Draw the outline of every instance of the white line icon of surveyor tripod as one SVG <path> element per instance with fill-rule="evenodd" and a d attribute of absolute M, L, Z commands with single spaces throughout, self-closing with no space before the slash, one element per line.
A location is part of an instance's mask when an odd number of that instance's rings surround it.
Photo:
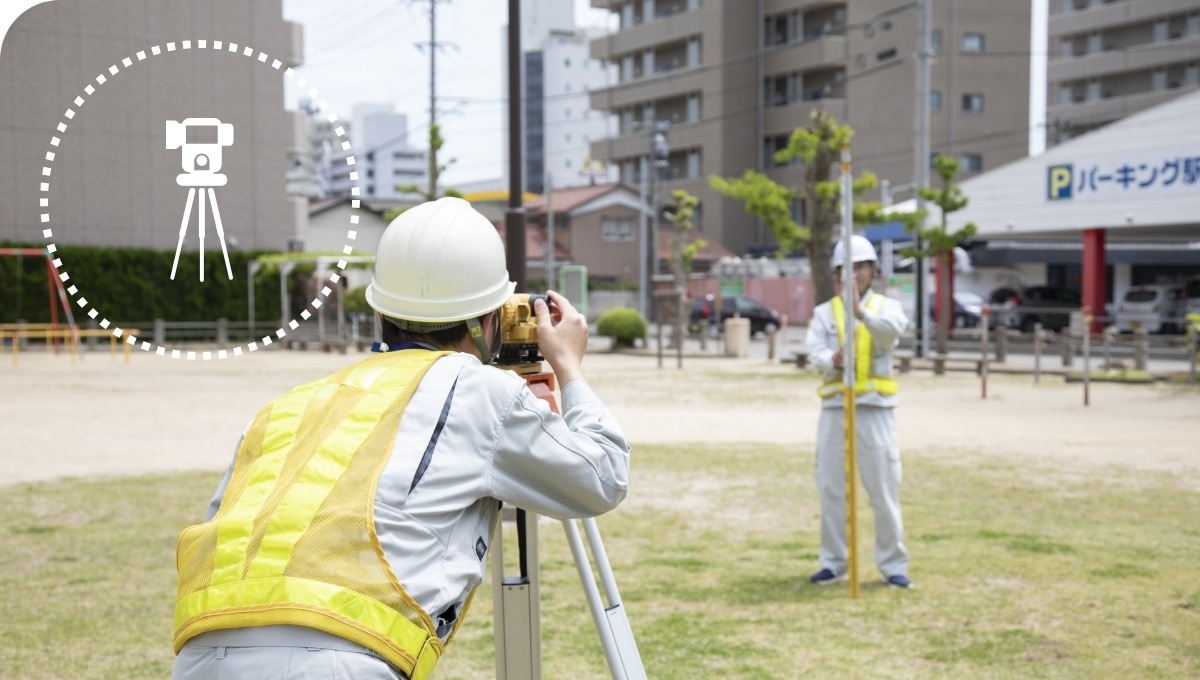
<path fill-rule="evenodd" d="M 227 184 L 227 177 L 219 172 L 222 166 L 222 148 L 233 144 L 234 127 L 215 118 L 188 118 L 182 121 L 166 121 L 166 149 L 182 149 L 182 165 L 184 172 L 176 176 L 176 184 L 189 189 L 179 231 L 178 241 L 170 278 L 174 280 L 181 250 L 190 219 L 195 198 L 199 193 L 199 204 L 197 212 L 200 263 L 199 280 L 204 282 L 204 250 L 206 219 L 206 199 L 211 208 L 213 221 L 224 258 L 228 279 L 233 279 L 220 213 L 214 188 Z"/>

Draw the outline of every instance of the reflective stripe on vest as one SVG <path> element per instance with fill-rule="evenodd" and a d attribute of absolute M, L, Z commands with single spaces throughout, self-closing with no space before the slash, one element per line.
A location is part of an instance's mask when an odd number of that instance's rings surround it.
<path fill-rule="evenodd" d="M 302 385 L 265 406 L 243 439 L 221 507 L 211 521 L 184 529 L 177 548 L 178 587 L 174 644 L 176 652 L 193 636 L 219 629 L 282 624 L 301 625 L 328 632 L 371 649 L 414 680 L 428 679 L 444 647 L 429 617 L 404 590 L 387 563 L 375 531 L 373 508 L 376 484 L 390 457 L 401 415 L 426 372 L 445 352 L 410 350 L 375 355 L 326 378 Z"/>
<path fill-rule="evenodd" d="M 856 324 L 855 353 L 856 362 L 855 369 L 855 382 L 854 393 L 858 395 L 875 392 L 885 396 L 895 395 L 899 389 L 895 378 L 873 376 L 872 370 L 873 359 L 870 333 L 861 329 L 862 323 Z M 830 301 L 838 337 L 838 346 L 842 347 L 845 342 L 845 313 L 843 301 L 840 297 L 834 297 Z M 842 393 L 844 386 L 841 380 L 825 382 L 818 387 L 818 395 L 823 398 L 828 398 Z M 865 309 L 874 312 L 881 311 L 885 299 L 883 295 L 872 293 L 866 300 Z"/>

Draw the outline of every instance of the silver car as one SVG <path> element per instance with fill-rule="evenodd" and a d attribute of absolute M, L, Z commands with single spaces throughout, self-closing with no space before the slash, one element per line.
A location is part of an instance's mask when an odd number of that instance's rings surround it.
<path fill-rule="evenodd" d="M 1174 332 L 1183 328 L 1183 318 L 1185 311 L 1186 300 L 1183 287 L 1159 285 L 1138 285 L 1127 290 L 1121 302 L 1116 305 L 1116 327 L 1119 332 L 1131 332 L 1141 327 L 1150 333 L 1161 333 Z"/>

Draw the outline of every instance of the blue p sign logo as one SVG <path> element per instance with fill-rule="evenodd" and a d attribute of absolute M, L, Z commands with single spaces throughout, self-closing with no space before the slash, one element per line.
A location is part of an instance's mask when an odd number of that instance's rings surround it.
<path fill-rule="evenodd" d="M 1048 199 L 1052 201 L 1072 198 L 1073 170 L 1072 165 L 1057 165 L 1048 167 Z"/>

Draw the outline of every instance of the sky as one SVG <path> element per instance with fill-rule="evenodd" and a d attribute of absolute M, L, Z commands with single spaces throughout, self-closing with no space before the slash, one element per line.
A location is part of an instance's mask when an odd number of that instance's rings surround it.
<path fill-rule="evenodd" d="M 407 114 L 413 146 L 425 149 L 429 94 L 429 49 L 416 46 L 429 41 L 429 0 L 282 0 L 284 18 L 304 25 L 304 64 L 296 69 L 343 120 L 350 120 L 354 104 L 368 102 L 393 102 L 398 112 Z M 503 137 L 507 113 L 502 74 L 502 32 L 507 20 L 506 0 L 439 0 L 437 7 L 437 41 L 442 44 L 437 61 L 438 114 L 446 140 L 442 159 L 456 159 L 443 175 L 444 183 L 451 185 L 503 176 Z M 28 7 L 51 0 L 0 0 L 0 37 Z M 604 26 L 608 12 L 590 8 L 589 0 L 559 0 L 574 3 L 577 26 Z M 303 94 L 289 81 L 285 105 L 295 109 Z"/>
<path fill-rule="evenodd" d="M 324 0 L 283 0 L 284 17 L 304 25 L 304 64 L 296 69 L 323 97 L 340 118 L 350 120 L 353 104 L 364 102 L 393 102 L 400 113 L 407 113 L 412 146 L 425 149 L 429 110 L 429 0 L 346 0 L 334 4 Z M 438 115 L 446 141 L 440 160 L 456 159 L 442 176 L 448 186 L 503 176 L 503 139 L 507 114 L 502 67 L 502 35 L 507 19 L 507 3 L 503 0 L 440 0 L 437 6 L 437 42 L 444 43 L 437 53 L 437 85 Z M 575 3 L 576 24 L 580 26 L 604 25 L 607 12 L 591 9 L 588 0 L 560 0 Z M 304 93 L 291 84 L 286 95 L 289 108 L 294 108 Z"/>

